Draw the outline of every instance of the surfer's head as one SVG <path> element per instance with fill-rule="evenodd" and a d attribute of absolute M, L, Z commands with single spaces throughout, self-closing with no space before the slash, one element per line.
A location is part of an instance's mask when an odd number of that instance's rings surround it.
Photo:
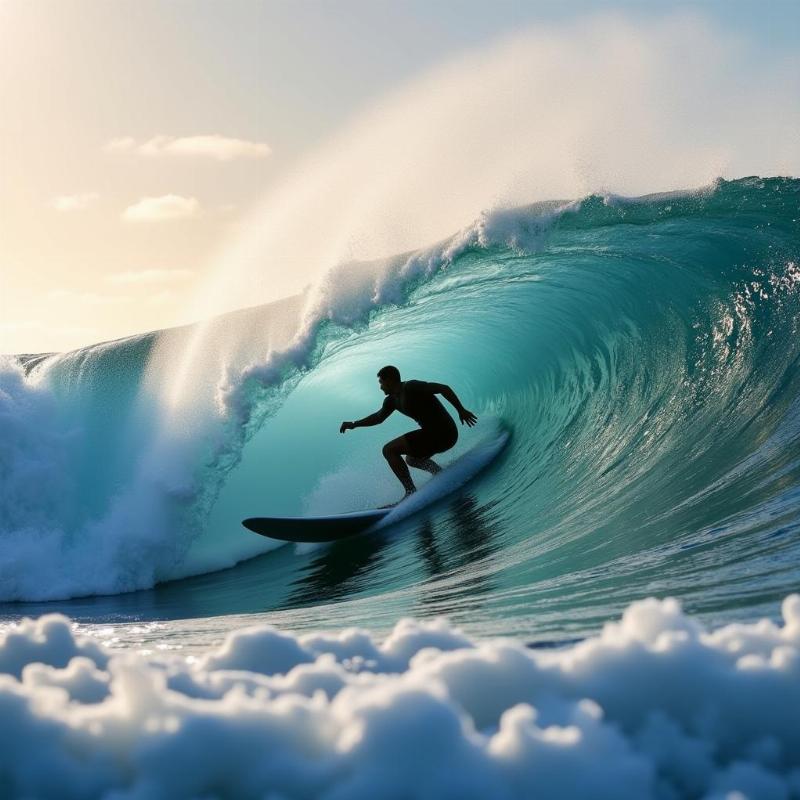
<path fill-rule="evenodd" d="M 400 389 L 401 379 L 399 370 L 394 366 L 388 365 L 380 369 L 377 374 L 379 381 L 379 385 L 384 394 L 390 395 Z"/>

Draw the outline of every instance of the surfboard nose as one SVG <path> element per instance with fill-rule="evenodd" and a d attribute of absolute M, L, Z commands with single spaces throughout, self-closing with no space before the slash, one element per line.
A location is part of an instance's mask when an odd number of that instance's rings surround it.
<path fill-rule="evenodd" d="M 374 509 L 329 516 L 281 518 L 274 517 L 249 518 L 242 521 L 242 525 L 253 532 L 266 537 L 285 541 L 303 543 L 318 543 L 335 541 L 367 530 L 390 512 L 386 509 Z"/>

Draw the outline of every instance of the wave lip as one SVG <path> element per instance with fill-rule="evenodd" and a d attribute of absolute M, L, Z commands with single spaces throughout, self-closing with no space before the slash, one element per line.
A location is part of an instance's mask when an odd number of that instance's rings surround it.
<path fill-rule="evenodd" d="M 236 630 L 219 646 L 190 658 L 121 655 L 75 633 L 68 619 L 56 614 L 25 621 L 0 636 L 0 704 L 14 724 L 12 756 L 4 766 L 5 784 L 14 797 L 61 798 L 115 796 L 248 798 L 276 794 L 288 798 L 432 797 L 453 798 L 596 798 L 731 797 L 789 797 L 800 786 L 800 734 L 795 715 L 800 703 L 800 595 L 783 601 L 783 625 L 764 620 L 707 630 L 671 599 L 638 601 L 595 637 L 560 649 L 539 652 L 509 640 L 472 640 L 441 622 L 401 621 L 381 644 L 361 629 L 296 636 L 265 626 Z"/>

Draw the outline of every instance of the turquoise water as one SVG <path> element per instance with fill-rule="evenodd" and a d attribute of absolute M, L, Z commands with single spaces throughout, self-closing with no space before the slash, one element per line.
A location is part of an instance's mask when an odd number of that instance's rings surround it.
<path fill-rule="evenodd" d="M 234 392 L 238 405 L 187 428 L 179 447 L 167 446 L 157 382 L 169 376 L 153 372 L 153 349 L 166 334 L 155 333 L 48 359 L 15 357 L 2 372 L 3 496 L 0 502 L 0 594 L 4 619 L 61 609 L 78 621 L 175 620 L 177 625 L 223 629 L 231 615 L 251 615 L 299 630 L 359 625 L 385 631 L 401 616 L 445 616 L 470 632 L 511 634 L 535 642 L 583 637 L 642 596 L 679 597 L 685 609 L 715 622 L 773 616 L 781 598 L 800 587 L 800 337 L 800 180 L 745 178 L 696 192 L 631 199 L 593 196 L 571 206 L 557 203 L 488 213 L 469 233 L 425 252 L 397 257 L 379 267 L 379 291 L 353 312 L 352 293 L 333 300 L 333 312 L 316 320 L 304 349 L 264 379 L 244 373 Z M 405 377 L 448 382 L 480 420 L 443 463 L 508 427 L 511 444 L 479 480 L 385 532 L 322 548 L 277 547 L 238 526 L 244 516 L 346 511 L 388 502 L 400 494 L 379 447 L 414 424 L 396 414 L 379 427 L 338 434 L 339 422 L 374 412 L 383 400 L 374 373 L 386 363 L 396 363 Z M 298 300 L 246 311 L 246 330 L 257 330 Z M 196 386 L 198 398 L 211 394 L 213 387 Z"/>

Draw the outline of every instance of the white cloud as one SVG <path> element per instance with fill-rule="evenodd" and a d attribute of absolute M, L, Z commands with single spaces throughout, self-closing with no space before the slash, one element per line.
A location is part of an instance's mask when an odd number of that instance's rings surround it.
<path fill-rule="evenodd" d="M 123 220 L 131 222 L 144 222 L 192 218 L 198 215 L 200 211 L 199 201 L 195 198 L 188 198 L 171 194 L 158 197 L 144 197 L 137 203 L 127 208 L 122 215 Z"/>
<path fill-rule="evenodd" d="M 54 289 L 47 293 L 48 299 L 66 303 L 90 306 L 94 306 L 117 305 L 129 302 L 130 298 L 122 295 L 106 295 L 88 291 L 78 291 L 67 289 Z"/>
<path fill-rule="evenodd" d="M 211 134 L 184 137 L 156 136 L 140 144 L 131 137 L 122 137 L 109 141 L 105 147 L 106 152 L 133 153 L 147 157 L 158 157 L 167 156 L 209 158 L 220 161 L 231 161 L 237 159 L 260 159 L 271 155 L 271 148 L 264 142 L 251 141 Z"/>
<path fill-rule="evenodd" d="M 144 284 L 148 285 L 170 283 L 186 280 L 194 275 L 194 271 L 187 269 L 162 269 L 153 268 L 149 269 L 124 271 L 110 274 L 106 279 L 110 284 L 135 285 Z"/>
<path fill-rule="evenodd" d="M 136 142 L 134 138 L 130 137 L 120 137 L 111 140 L 105 145 L 104 150 L 107 152 L 132 152 L 136 146 Z"/>
<path fill-rule="evenodd" d="M 53 198 L 48 204 L 58 212 L 68 212 L 85 210 L 96 202 L 99 198 L 99 194 L 95 192 L 89 192 L 72 195 L 66 195 Z"/>

